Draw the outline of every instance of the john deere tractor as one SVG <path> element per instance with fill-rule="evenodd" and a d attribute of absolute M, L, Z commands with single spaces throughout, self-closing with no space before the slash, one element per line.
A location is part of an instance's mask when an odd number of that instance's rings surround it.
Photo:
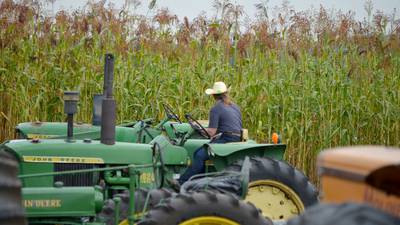
<path fill-rule="evenodd" d="M 251 140 L 227 144 L 210 144 L 210 137 L 199 137 L 204 129 L 203 125 L 189 115 L 186 115 L 187 123 L 172 122 L 166 121 L 175 115 L 169 107 L 168 117 L 157 126 L 152 128 L 154 132 L 149 140 L 139 140 L 132 128 L 121 126 L 115 129 L 115 109 L 116 105 L 112 92 L 114 57 L 108 53 L 105 58 L 104 92 L 102 98 L 101 127 L 94 129 L 92 138 L 85 136 L 92 131 L 84 130 L 85 138 L 79 138 L 79 133 L 74 135 L 73 116 L 77 109 L 78 92 L 64 92 L 64 110 L 67 115 L 66 136 L 60 133 L 54 134 L 59 138 L 45 139 L 31 136 L 31 139 L 20 139 L 7 141 L 0 146 L 0 150 L 9 153 L 19 164 L 19 178 L 22 183 L 22 197 L 29 224 L 79 224 L 83 225 L 120 224 L 178 224 L 182 225 L 207 224 L 235 225 L 240 224 L 270 224 L 271 220 L 284 220 L 300 213 L 318 201 L 318 192 L 303 173 L 282 161 L 285 148 L 285 144 L 259 144 Z M 168 189 L 170 181 L 179 177 L 190 164 L 195 150 L 203 145 L 209 150 L 210 158 L 206 163 L 207 173 L 194 177 L 179 190 L 175 191 Z M 119 140 L 115 138 L 124 128 L 126 131 Z M 152 209 L 144 216 L 147 209 Z M 124 138 L 132 140 L 124 142 Z"/>
<path fill-rule="evenodd" d="M 159 123 L 154 125 L 154 118 L 149 118 L 137 121 L 132 121 L 117 125 L 116 128 L 116 141 L 120 142 L 143 143 L 148 143 L 163 132 L 171 137 L 176 137 L 175 134 L 181 132 L 187 132 L 190 128 L 189 123 L 183 123 L 182 121 L 168 104 L 164 103 L 163 106 L 166 116 Z M 26 122 L 18 124 L 16 128 L 16 137 L 20 139 L 33 139 L 37 138 L 56 139 L 65 138 L 68 124 L 65 122 L 44 122 L 36 121 L 34 122 Z M 100 139 L 100 135 L 101 105 L 103 95 L 97 95 L 94 96 L 93 115 L 93 120 L 92 124 L 84 123 L 73 123 L 74 134 L 73 135 L 74 139 L 86 139 L 98 140 Z M 191 138 L 196 138 L 194 134 Z M 197 138 L 201 138 L 198 135 Z"/>
<path fill-rule="evenodd" d="M 116 128 L 116 141 L 120 142 L 143 143 L 148 143 L 163 132 L 174 138 L 175 133 L 179 131 L 188 131 L 190 128 L 189 124 L 183 123 L 168 104 L 162 104 L 166 114 L 166 117 L 157 124 L 153 126 L 154 120 L 155 119 L 149 118 L 137 121 L 132 121 L 117 125 Z M 56 139 L 65 138 L 68 124 L 65 122 L 44 122 L 36 121 L 34 122 L 26 122 L 18 124 L 16 128 L 16 137 L 20 139 L 33 139 L 37 138 Z M 101 100 L 104 95 L 95 95 L 93 100 L 94 104 L 93 109 L 93 120 L 92 124 L 84 123 L 73 123 L 74 134 L 73 135 L 74 139 L 86 139 L 99 140 L 100 138 L 100 125 L 98 121 L 101 120 Z M 172 122 L 169 120 L 176 120 Z"/>

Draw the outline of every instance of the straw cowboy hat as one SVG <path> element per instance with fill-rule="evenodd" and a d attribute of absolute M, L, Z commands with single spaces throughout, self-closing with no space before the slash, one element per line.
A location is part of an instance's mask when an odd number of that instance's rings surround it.
<path fill-rule="evenodd" d="M 231 88 L 227 88 L 226 84 L 223 82 L 219 81 L 214 83 L 213 88 L 209 89 L 206 89 L 205 92 L 208 96 L 209 95 L 220 94 L 228 92 L 230 89 Z"/>

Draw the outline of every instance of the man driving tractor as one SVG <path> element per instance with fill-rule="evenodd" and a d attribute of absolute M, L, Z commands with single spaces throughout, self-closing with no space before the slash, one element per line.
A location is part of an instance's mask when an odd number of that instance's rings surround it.
<path fill-rule="evenodd" d="M 237 142 L 241 141 L 242 121 L 242 117 L 240 109 L 234 102 L 233 103 L 228 95 L 229 90 L 226 86 L 224 82 L 219 81 L 214 83 L 213 88 L 206 89 L 205 93 L 208 95 L 212 95 L 215 101 L 214 106 L 210 109 L 209 116 L 209 124 L 205 131 L 212 137 L 210 143 L 222 143 Z M 179 184 L 182 184 L 194 175 L 206 172 L 205 171 L 205 161 L 209 159 L 208 150 L 203 146 L 194 152 L 192 164 L 188 167 L 183 175 L 178 180 Z"/>

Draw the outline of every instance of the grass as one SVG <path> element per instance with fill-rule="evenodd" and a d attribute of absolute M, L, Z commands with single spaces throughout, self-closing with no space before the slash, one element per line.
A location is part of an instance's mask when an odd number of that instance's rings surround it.
<path fill-rule="evenodd" d="M 99 3 L 90 5 L 86 9 L 74 13 L 58 12 L 54 19 L 43 13 L 39 5 L 30 5 L 3 0 L 0 6 L 0 141 L 13 138 L 14 128 L 18 123 L 26 121 L 64 121 L 62 96 L 63 90 L 80 90 L 78 121 L 91 122 L 92 95 L 102 91 L 103 55 L 109 51 L 116 55 L 114 88 L 118 106 L 118 121 L 141 119 L 147 117 L 161 118 L 163 114 L 161 104 L 166 101 L 181 115 L 190 111 L 198 118 L 207 118 L 208 110 L 213 102 L 203 92 L 215 81 L 222 80 L 231 86 L 231 97 L 242 109 L 244 124 L 249 130 L 251 136 L 261 142 L 270 142 L 271 132 L 278 132 L 287 145 L 286 160 L 304 171 L 316 182 L 315 158 L 322 149 L 346 145 L 372 144 L 400 146 L 400 24 L 398 20 L 388 20 L 383 29 L 385 16 L 377 12 L 372 23 L 357 23 L 350 14 L 329 15 L 323 8 L 316 12 L 289 12 L 286 22 L 261 16 L 240 31 L 233 28 L 241 7 L 232 7 L 220 16 L 211 19 L 199 17 L 192 21 L 177 21 L 171 13 L 160 9 L 153 18 L 120 13 Z"/>

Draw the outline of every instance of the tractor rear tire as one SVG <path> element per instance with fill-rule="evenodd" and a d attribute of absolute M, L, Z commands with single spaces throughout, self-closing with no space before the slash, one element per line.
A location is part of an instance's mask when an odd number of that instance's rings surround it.
<path fill-rule="evenodd" d="M 135 193 L 135 214 L 137 218 L 142 215 L 143 210 L 145 206 L 146 199 L 148 194 L 150 195 L 148 201 L 147 210 L 154 208 L 157 204 L 168 198 L 172 196 L 172 191 L 164 188 L 162 189 L 151 189 L 151 190 L 140 188 Z M 98 215 L 99 218 L 108 225 L 119 225 L 114 223 L 115 211 L 115 202 L 111 199 L 107 199 L 101 211 Z M 123 220 L 127 219 L 129 211 L 129 201 L 130 199 L 128 190 L 113 196 L 121 198 L 119 216 L 120 217 L 119 222 L 123 221 Z"/>
<path fill-rule="evenodd" d="M 17 179 L 18 169 L 18 164 L 15 158 L 10 154 L 4 151 L 0 151 L 0 225 L 25 225 L 26 223 L 24 211 L 25 211 L 22 205 L 21 190 L 21 182 Z"/>
<path fill-rule="evenodd" d="M 264 216 L 276 220 L 288 219 L 301 213 L 308 207 L 318 202 L 318 192 L 314 185 L 310 183 L 309 179 L 300 171 L 283 161 L 279 161 L 271 158 L 263 157 L 251 157 L 250 160 L 251 165 L 250 168 L 248 192 L 245 200 L 251 202 L 257 207 L 261 209 Z M 240 160 L 235 163 L 227 167 L 224 171 L 233 171 L 240 172 L 244 160 Z"/>
<path fill-rule="evenodd" d="M 352 203 L 344 203 L 339 205 L 331 204 L 322 204 L 312 207 L 308 209 L 301 215 L 288 221 L 286 225 L 396 225 L 400 224 L 400 219 L 393 216 L 381 210 L 367 205 Z"/>
<path fill-rule="evenodd" d="M 156 207 L 148 212 L 143 220 L 139 221 L 138 225 L 272 225 L 272 221 L 263 217 L 258 209 L 253 204 L 245 202 L 231 195 L 223 194 L 209 191 L 207 192 L 196 192 L 189 194 L 179 194 L 174 197 L 168 199 L 165 203 L 157 205 Z"/>

